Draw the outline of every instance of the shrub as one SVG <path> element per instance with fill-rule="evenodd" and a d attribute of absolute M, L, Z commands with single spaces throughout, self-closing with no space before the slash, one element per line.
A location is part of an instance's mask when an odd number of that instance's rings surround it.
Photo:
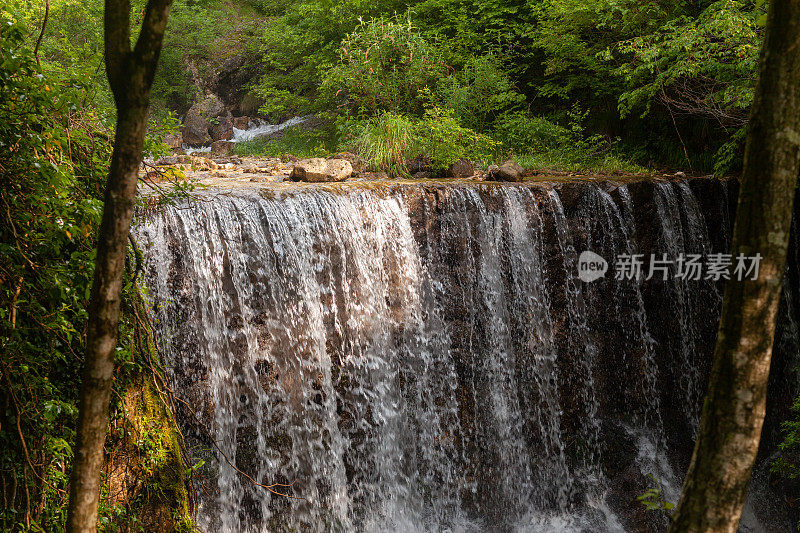
<path fill-rule="evenodd" d="M 463 124 L 477 131 L 483 131 L 503 112 L 515 108 L 524 102 L 525 97 L 517 91 L 497 57 L 492 54 L 470 58 L 460 72 L 451 75 L 441 81 L 437 88 L 442 106 L 453 110 Z"/>
<path fill-rule="evenodd" d="M 501 145 L 486 135 L 478 133 L 461 125 L 452 111 L 436 107 L 426 111 L 423 119 L 416 119 L 390 112 L 386 112 L 356 125 L 352 148 L 376 169 L 385 171 L 393 175 L 408 175 L 404 162 L 422 155 L 435 170 L 443 170 L 459 159 L 466 159 L 485 164 L 497 156 Z"/>
<path fill-rule="evenodd" d="M 465 159 L 480 163 L 486 163 L 495 159 L 498 155 L 502 145 L 487 135 L 476 132 L 461 125 L 452 110 L 436 107 L 426 111 L 424 117 L 418 124 L 416 132 L 421 153 L 427 157 L 434 169 L 445 169 L 459 159 Z"/>
<path fill-rule="evenodd" d="M 179 122 L 173 113 L 169 112 L 160 117 L 151 116 L 148 122 L 148 128 L 144 139 L 143 154 L 147 157 L 155 159 L 169 155 L 170 151 L 164 142 L 167 135 L 176 134 L 179 130 Z"/>
<path fill-rule="evenodd" d="M 518 112 L 508 113 L 499 118 L 494 129 L 495 138 L 502 141 L 503 145 L 516 155 L 523 166 L 549 170 L 616 172 L 630 173 L 641 172 L 643 168 L 631 162 L 630 158 L 620 156 L 616 147 L 617 139 L 610 140 L 598 134 L 587 135 L 582 124 L 587 114 L 574 107 L 568 114 L 569 120 L 569 127 L 562 126 L 542 117 L 534 117 Z"/>
<path fill-rule="evenodd" d="M 521 112 L 507 113 L 500 117 L 495 125 L 494 132 L 496 138 L 503 142 L 504 146 L 517 153 L 524 153 L 531 150 L 549 150 L 561 147 L 573 140 L 572 132 L 568 129 L 540 117 L 532 117 Z"/>
<path fill-rule="evenodd" d="M 424 108 L 426 90 L 435 86 L 438 80 L 446 76 L 448 68 L 440 58 L 437 48 L 423 38 L 409 20 L 394 20 L 378 19 L 362 24 L 341 43 L 339 62 L 327 71 L 321 89 L 324 96 L 339 107 L 356 112 L 365 111 L 374 116 L 383 111 L 420 116 Z"/>

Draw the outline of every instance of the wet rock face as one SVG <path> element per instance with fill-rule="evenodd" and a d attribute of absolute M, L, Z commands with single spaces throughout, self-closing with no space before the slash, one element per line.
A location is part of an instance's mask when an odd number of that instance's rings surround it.
<path fill-rule="evenodd" d="M 676 501 L 688 461 L 709 372 L 723 285 L 712 280 L 647 279 L 651 255 L 709 254 L 728 250 L 736 183 L 697 179 L 665 182 L 580 182 L 506 184 L 326 185 L 228 197 L 169 210 L 139 225 L 139 243 L 147 243 L 148 279 L 164 347 L 179 394 L 188 401 L 179 414 L 190 444 L 208 462 L 203 474 L 216 489 L 202 499 L 197 518 L 206 530 L 431 530 L 458 526 L 468 530 L 660 531 L 666 528 L 665 515 L 646 511 L 636 498 L 656 485 L 667 500 Z M 778 422 L 798 390 L 790 371 L 798 361 L 798 245 L 794 232 L 773 364 L 764 447 L 775 446 Z M 578 257 L 589 250 L 610 262 L 606 275 L 588 284 L 578 278 Z M 616 279 L 616 258 L 642 253 L 642 279 Z M 307 500 L 279 498 L 248 482 L 232 465 L 263 484 L 296 482 L 286 490 Z M 784 523 L 764 522 L 766 530 L 783 531 Z M 770 513 L 779 522 L 790 512 Z M 212 438 L 226 455 L 212 449 Z"/>
<path fill-rule="evenodd" d="M 248 128 L 251 119 L 247 116 L 242 116 L 240 117 L 235 117 L 233 120 L 233 125 L 236 129 L 245 130 Z"/>

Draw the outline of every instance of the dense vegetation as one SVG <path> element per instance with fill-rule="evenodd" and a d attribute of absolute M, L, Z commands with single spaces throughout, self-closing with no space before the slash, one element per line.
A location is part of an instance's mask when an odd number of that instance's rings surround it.
<path fill-rule="evenodd" d="M 178 0 L 174 6 L 154 90 L 154 118 L 162 120 L 171 112 L 181 117 L 202 94 L 217 91 L 228 106 L 245 115 L 259 114 L 274 121 L 308 113 L 321 113 L 328 125 L 309 134 L 303 145 L 308 153 L 379 147 L 368 145 L 377 122 L 391 122 L 384 112 L 404 118 L 416 150 L 436 150 L 413 132 L 427 116 L 450 116 L 452 126 L 472 130 L 465 146 L 430 155 L 441 160 L 456 154 L 503 160 L 509 153 L 531 166 L 554 169 L 590 168 L 631 170 L 638 166 L 724 173 L 739 169 L 747 114 L 752 98 L 765 9 L 764 0 L 672 1 L 665 2 L 545 0 L 527 2 L 509 1 L 386 0 L 381 2 L 313 0 L 238 0 L 221 3 L 201 0 Z M 91 80 L 93 105 L 101 115 L 110 113 L 111 101 L 102 70 L 102 2 L 54 1 L 40 51 L 44 72 L 62 74 L 80 69 L 82 81 Z M 27 23 L 29 40 L 34 40 L 44 12 L 41 3 L 19 2 L 14 12 Z"/>
<path fill-rule="evenodd" d="M 363 2 L 356 0 L 338 3 L 305 0 L 278 6 L 266 2 L 254 5 L 268 20 L 249 37 L 247 51 L 260 66 L 251 90 L 266 101 L 261 110 L 274 116 L 335 109 L 339 121 L 359 121 L 385 112 L 400 113 L 414 120 L 433 108 L 448 109 L 461 125 L 490 136 L 519 157 L 554 153 L 560 156 L 538 164 L 562 166 L 587 161 L 586 148 L 595 154 L 590 159 L 600 163 L 610 153 L 641 164 L 725 172 L 739 167 L 746 112 L 752 98 L 764 7 L 761 2 L 722 1 L 693 3 L 680 1 L 654 3 L 557 0 L 534 2 Z M 567 148 L 581 142 L 579 149 Z"/>
<path fill-rule="evenodd" d="M 315 112 L 322 118 L 316 131 L 292 130 L 280 141 L 243 144 L 242 149 L 274 153 L 291 150 L 297 155 L 352 150 L 393 174 L 404 174 L 407 160 L 422 156 L 439 169 L 462 157 L 484 164 L 514 156 L 526 165 L 546 169 L 636 170 L 646 167 L 725 173 L 739 169 L 748 109 L 752 99 L 765 7 L 762 0 L 640 2 L 631 0 L 420 0 L 345 1 L 319 0 L 176 0 L 154 88 L 151 131 L 146 148 L 151 156 L 166 153 L 161 139 L 203 94 L 217 90 L 239 114 L 259 115 L 274 121 Z M 2 530 L 60 530 L 65 517 L 66 487 L 73 450 L 78 378 L 95 241 L 110 150 L 114 109 L 103 66 L 102 0 L 51 0 L 44 30 L 45 2 L 12 0 L 0 8 L 0 344 L 3 387 L 0 416 L 0 478 L 4 500 L 0 520 Z M 173 508 L 176 527 L 187 527 L 188 496 L 180 487 L 189 473 L 171 424 L 162 424 L 168 402 L 159 395 L 160 370 L 136 284 L 137 256 L 132 248 L 121 331 L 109 453 L 122 449 L 148 485 L 131 491 L 138 496 L 124 501 L 105 496 L 101 526 L 115 531 L 115 520 L 134 522 L 139 511 L 157 500 L 180 502 Z M 150 390 L 146 399 L 130 399 L 130 390 Z M 794 450 L 798 440 L 796 423 L 786 448 Z M 134 1 L 134 20 L 141 15 L 141 1 Z"/>
<path fill-rule="evenodd" d="M 66 513 L 68 479 L 74 450 L 80 368 L 83 357 L 88 298 L 92 277 L 96 233 L 102 210 L 102 193 L 114 134 L 107 125 L 108 108 L 101 105 L 103 91 L 91 82 L 100 61 L 66 59 L 80 53 L 65 46 L 59 61 L 73 61 L 73 67 L 45 59 L 44 49 L 39 52 L 41 66 L 37 64 L 28 26 L 0 12 L 0 223 L 0 357 L 3 384 L 0 399 L 0 488 L 4 502 L 0 511 L 0 530 L 62 531 Z M 107 445 L 110 456 L 108 476 L 105 480 L 101 524 L 109 532 L 119 523 L 137 524 L 139 511 L 166 504 L 177 528 L 188 524 L 188 497 L 183 479 L 188 475 L 172 419 L 156 389 L 163 378 L 136 280 L 137 259 L 132 249 L 124 296 L 124 313 L 117 350 L 111 433 Z M 137 486 L 127 486 L 122 476 L 112 480 L 111 471 L 136 471 Z"/>

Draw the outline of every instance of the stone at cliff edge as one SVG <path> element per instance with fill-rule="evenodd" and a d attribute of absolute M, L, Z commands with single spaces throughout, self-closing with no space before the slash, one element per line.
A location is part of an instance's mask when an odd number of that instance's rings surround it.
<path fill-rule="evenodd" d="M 508 160 L 501 165 L 493 176 L 493 178 L 499 181 L 510 181 L 515 182 L 522 181 L 522 175 L 524 170 L 519 163 L 513 160 Z"/>
<path fill-rule="evenodd" d="M 472 163 L 465 159 L 460 159 L 450 166 L 449 172 L 453 177 L 459 179 L 463 179 L 471 177 L 474 173 L 474 169 Z"/>
<path fill-rule="evenodd" d="M 293 181 L 322 182 L 333 182 L 342 181 L 351 176 L 353 169 L 349 161 L 337 159 L 328 160 L 321 158 L 302 159 L 295 164 L 290 177 Z"/>
<path fill-rule="evenodd" d="M 330 160 L 344 160 L 350 162 L 354 173 L 359 173 L 364 170 L 365 162 L 361 157 L 352 153 L 348 152 L 342 152 L 331 156 L 327 158 Z"/>

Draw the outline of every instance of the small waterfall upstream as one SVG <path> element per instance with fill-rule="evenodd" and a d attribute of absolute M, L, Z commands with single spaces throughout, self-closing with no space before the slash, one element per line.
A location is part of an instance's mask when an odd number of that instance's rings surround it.
<path fill-rule="evenodd" d="M 494 184 L 437 183 L 349 184 L 240 189 L 140 215 L 136 232 L 147 259 L 147 283 L 161 342 L 181 404 L 178 416 L 193 456 L 205 460 L 198 479 L 198 523 L 203 531 L 457 531 L 608 532 L 665 530 L 667 514 L 648 510 L 635 498 L 652 488 L 674 504 L 689 460 L 713 350 L 723 285 L 712 280 L 647 279 L 648 258 L 641 279 L 615 279 L 614 258 L 634 254 L 659 257 L 722 252 L 729 246 L 731 199 L 729 184 L 714 179 L 669 182 Z M 798 358 L 796 257 L 787 283 L 776 360 L 781 360 L 782 388 L 797 393 L 790 375 Z M 578 256 L 587 249 L 609 260 L 609 270 L 604 277 L 590 283 L 578 279 Z M 764 512 L 758 508 L 742 522 L 745 530 L 759 531 Z M 252 481 L 273 487 L 293 497 L 275 495 Z"/>

